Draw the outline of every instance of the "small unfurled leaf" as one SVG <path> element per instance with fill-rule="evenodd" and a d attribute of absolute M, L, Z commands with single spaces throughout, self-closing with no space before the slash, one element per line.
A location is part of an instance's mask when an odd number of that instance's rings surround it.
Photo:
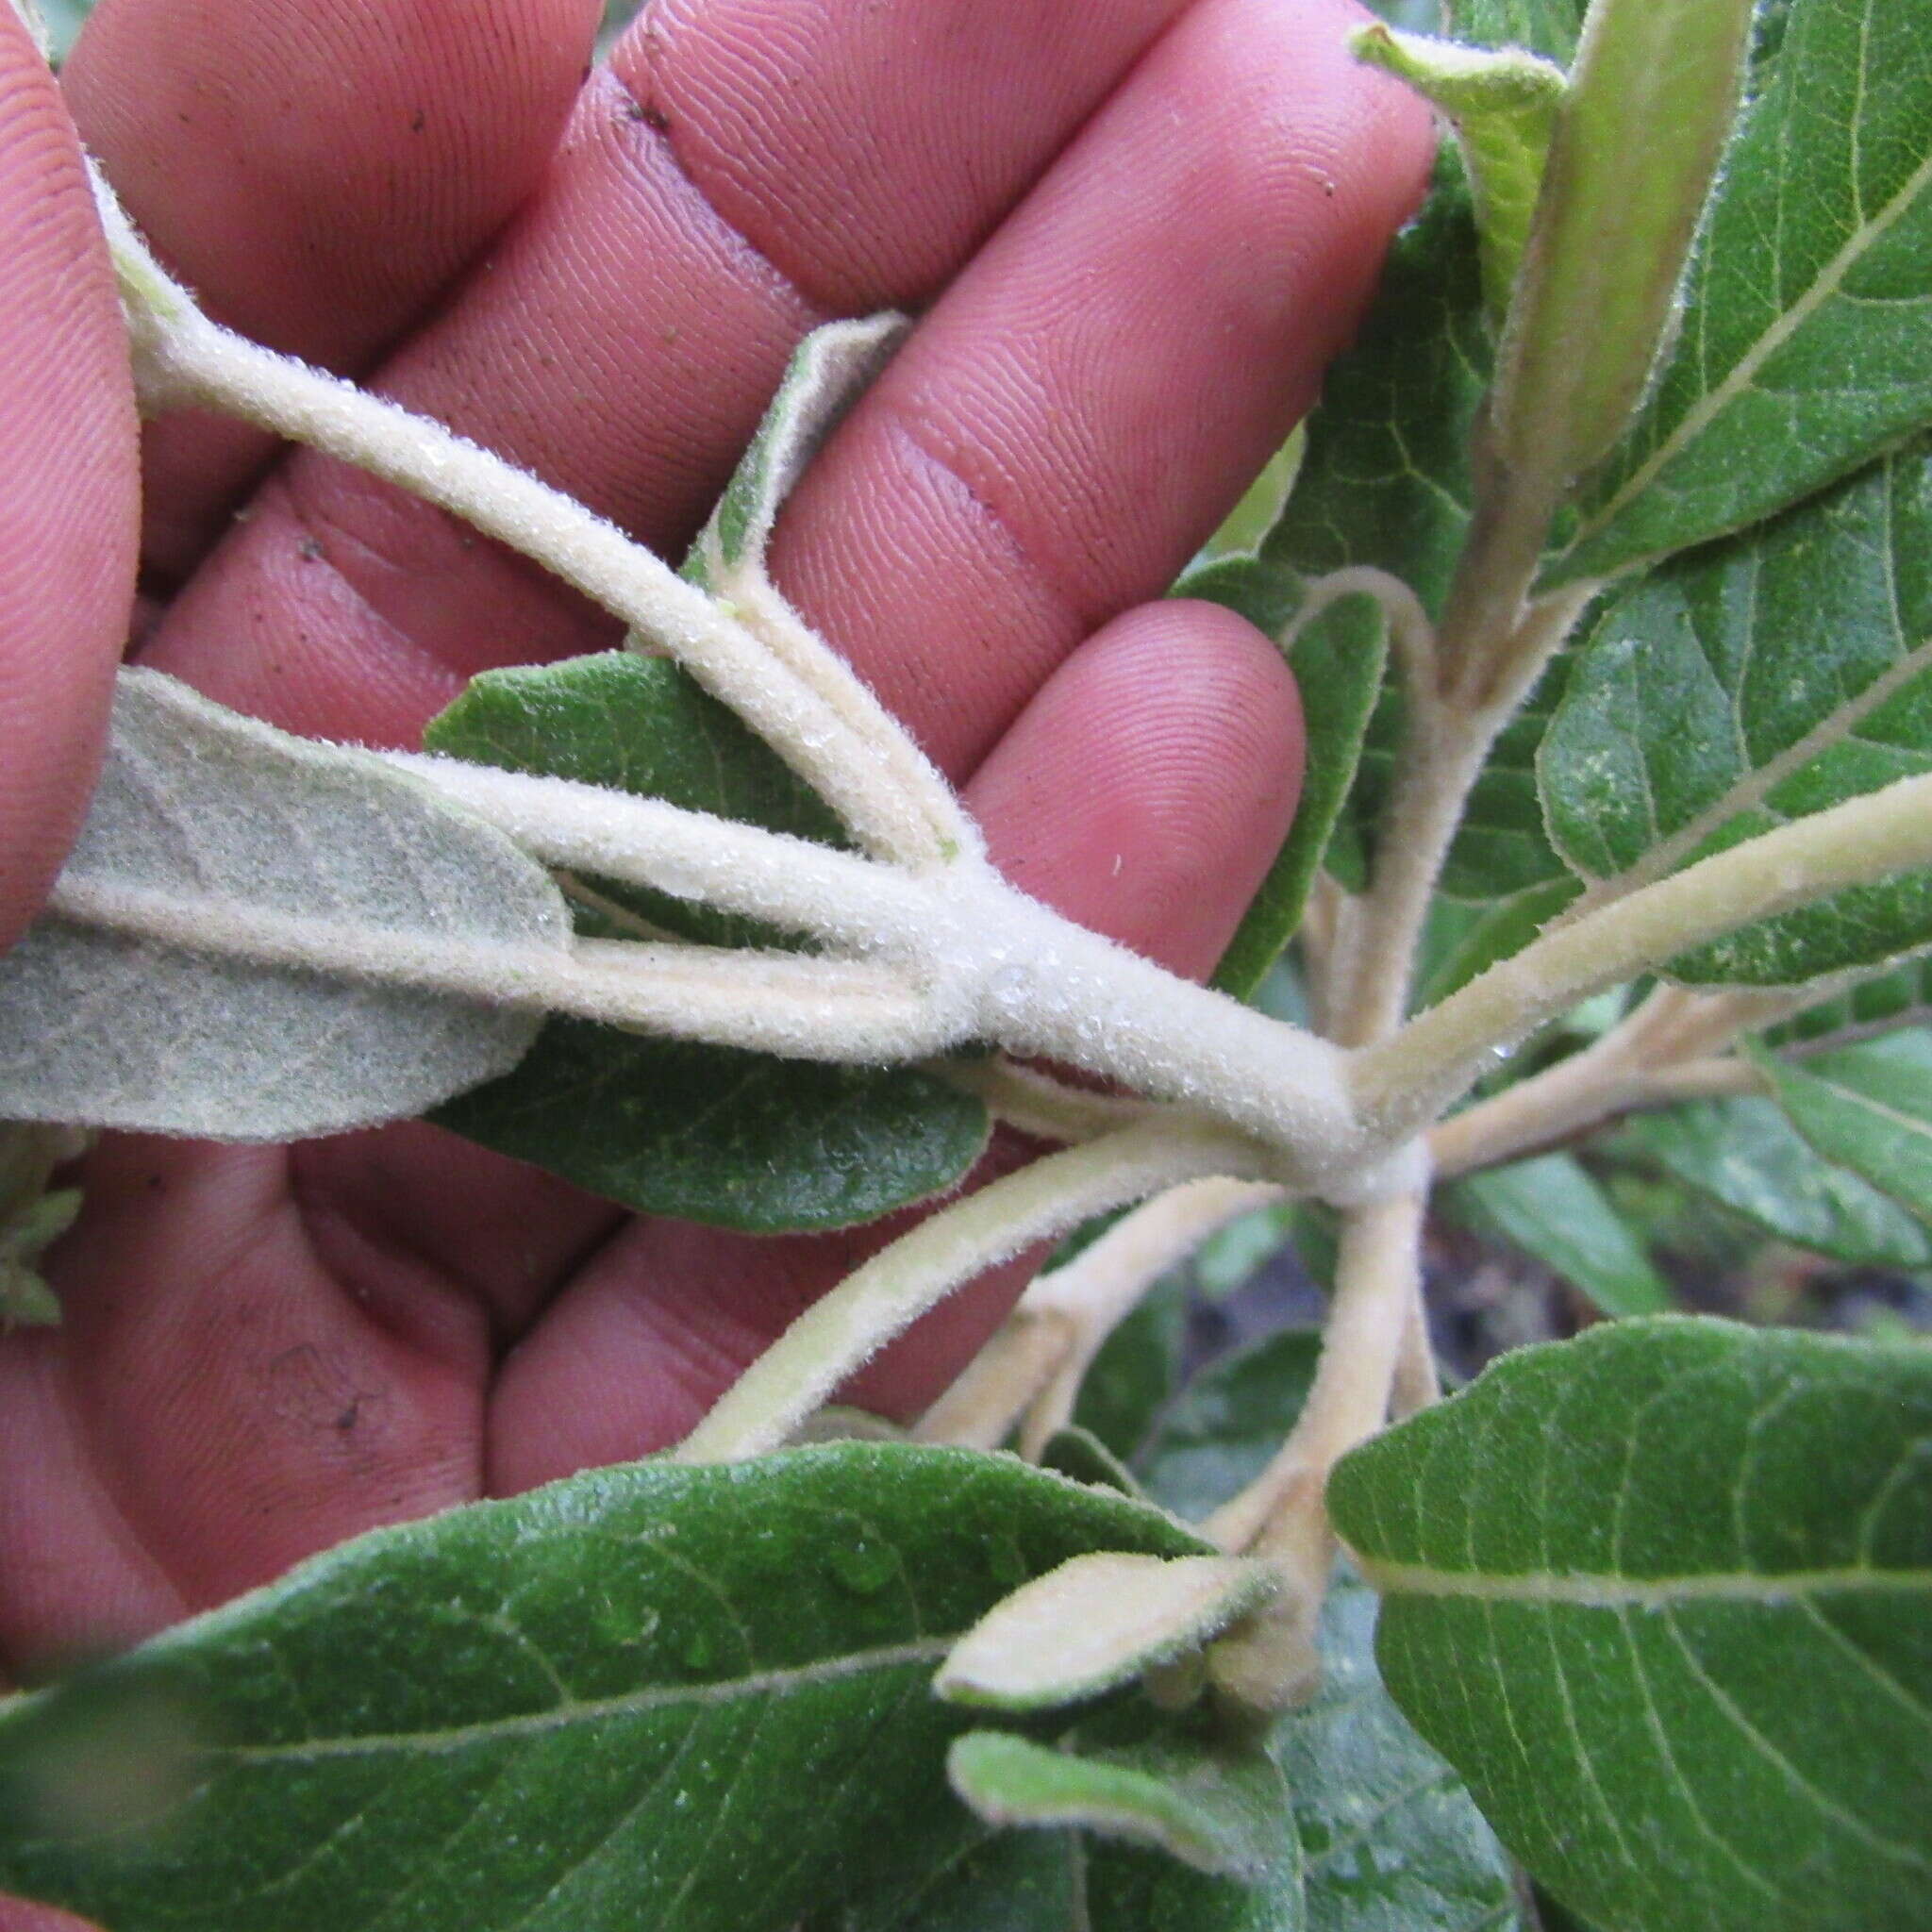
<path fill-rule="evenodd" d="M 1604 890 L 1638 887 L 1707 855 L 1932 767 L 1932 443 L 1922 440 L 1761 529 L 1679 559 L 1608 603 L 1581 645 L 1538 760 L 1551 834 L 1572 867 Z M 1917 874 L 1849 891 L 1749 927 L 1669 963 L 1672 976 L 1703 983 L 1794 984 L 1849 969 L 1871 968 L 1932 941 L 1932 878 Z"/>
<path fill-rule="evenodd" d="M 1301 693 L 1306 730 L 1305 770 L 1301 795 L 1289 835 L 1217 968 L 1214 985 L 1241 998 L 1250 999 L 1300 924 L 1307 898 L 1355 779 L 1369 720 L 1381 689 L 1387 654 L 1387 631 L 1378 604 L 1367 595 L 1341 598 L 1302 626 L 1288 655 Z M 1251 558 L 1211 565 L 1183 577 L 1174 594 L 1213 600 L 1237 610 L 1272 635 L 1281 635 L 1303 591 L 1291 574 Z"/>
<path fill-rule="evenodd" d="M 1919 1029 L 1793 1062 L 1767 1056 L 1759 1061 L 1790 1122 L 1823 1158 L 1851 1172 L 1924 1221 L 1932 1223 L 1932 1032 Z"/>
<path fill-rule="evenodd" d="M 657 1038 L 562 1018 L 551 1020 L 517 1069 L 436 1113 L 438 1123 L 628 1207 L 753 1232 L 798 1231 L 849 1225 L 944 1191 L 971 1169 L 991 1132 L 985 1107 L 942 1080 L 912 1070 L 834 1066 Z M 430 750 L 506 769 L 568 777 L 830 843 L 839 841 L 838 824 L 824 804 L 726 709 L 670 661 L 614 652 L 545 667 L 485 674 L 428 728 Z M 573 882 L 580 925 L 605 938 L 658 930 L 721 945 L 788 943 L 784 934 L 669 896 L 597 877 Z"/>
<path fill-rule="evenodd" d="M 1391 1691 L 1425 1737 L 1456 1763 L 1502 1835 L 1544 1886 L 1593 1922 L 1636 1932 L 1863 1932 L 1918 1922 L 1932 1880 L 1932 1351 L 1666 1317 L 1602 1325 L 1578 1340 L 1506 1356 L 1464 1393 L 1392 1429 L 1342 1460 L 1327 1491 L 1338 1527 L 1384 1597 L 1376 1650 Z"/>
<path fill-rule="evenodd" d="M 995 1825 L 1030 1827 L 1077 1825 L 1100 1835 L 1159 1850 L 1202 1872 L 1260 1883 L 1296 1866 L 1298 1848 L 1286 1783 L 1274 1761 L 1257 1747 L 1217 1746 L 1186 1737 L 1174 1727 L 1147 1725 L 1145 1736 L 1124 1743 L 1087 1742 L 1081 1733 L 1055 1747 L 1008 1732 L 978 1731 L 957 1740 L 948 1753 L 947 1771 L 954 1789 L 977 1815 Z"/>
<path fill-rule="evenodd" d="M 569 921 L 549 874 L 506 838 L 367 754 L 299 740 L 214 705 L 171 678 L 139 669 L 120 673 L 107 758 L 89 815 L 57 887 L 53 908 L 0 963 L 0 1116 L 245 1141 L 281 1141 L 407 1117 L 514 1065 L 535 1039 L 541 1014 L 383 981 L 383 974 L 478 958 L 524 964 L 568 949 Z M 328 959 L 327 971 L 288 961 Z"/>
<path fill-rule="evenodd" d="M 1628 1226 L 1576 1159 L 1560 1152 L 1520 1161 L 1457 1181 L 1444 1191 L 1441 1203 L 1446 1214 L 1480 1234 L 1501 1240 L 1533 1257 L 1582 1292 L 1607 1315 L 1626 1316 L 1665 1312 L 1675 1299 Z"/>
<path fill-rule="evenodd" d="M 1203 547 L 1197 561 L 1203 564 L 1254 557 L 1280 517 L 1292 490 L 1306 446 L 1305 431 L 1298 426 Z"/>
<path fill-rule="evenodd" d="M 529 1160 L 622 1206 L 763 1235 L 853 1225 L 946 1191 L 969 1170 L 986 1148 L 991 1125 L 984 1106 L 948 1082 L 914 1070 L 791 1061 L 754 1052 L 647 1037 L 569 1018 L 552 1018 L 522 1066 L 434 1111 L 433 1120 L 501 1153 Z"/>
<path fill-rule="evenodd" d="M 1754 0 L 1593 0 L 1551 143 L 1541 194 L 1499 351 L 1491 420 L 1495 457 L 1503 468 L 1568 486 L 1607 452 L 1627 425 L 1666 342 L 1690 248 L 1740 99 Z"/>
<path fill-rule="evenodd" d="M 928 1694 L 930 1674 L 955 1641 L 1009 1590 L 1091 1549 L 1198 1555 L 1204 1547 L 1155 1509 L 1033 1471 L 1014 1458 L 928 1447 L 846 1443 L 723 1467 L 638 1464 L 360 1539 L 66 1687 L 0 1703 L 0 1890 L 57 1904 L 125 1932 L 244 1926 L 251 1932 L 620 1932 L 674 1924 L 689 1932 L 784 1932 L 808 1914 L 851 1912 L 913 1893 L 974 1844 L 980 1828 L 945 1790 L 942 1757 L 963 1716 Z M 120 1719 L 155 1709 L 180 1713 L 168 1784 L 143 1833 L 51 1809 L 50 1767 L 75 1736 L 108 1749 L 132 1734 Z"/>
<path fill-rule="evenodd" d="M 814 456 L 891 357 L 911 325 L 902 314 L 885 313 L 821 325 L 800 341 L 752 444 L 691 552 L 685 575 L 729 598 L 735 578 L 746 572 L 764 579 L 763 556 L 781 507 Z"/>
<path fill-rule="evenodd" d="M 1909 1215 L 1850 1171 L 1819 1158 L 1771 1100 L 1743 1099 L 1696 1104 L 1635 1119 L 1612 1141 L 1613 1150 L 1657 1164 L 1687 1185 L 1780 1240 L 1854 1264 L 1914 1269 L 1932 1265 L 1932 1237 Z"/>
<path fill-rule="evenodd" d="M 937 1694 L 954 1704 L 1013 1711 L 1050 1709 L 1098 1695 L 1200 1646 L 1271 1594 L 1274 1581 L 1265 1567 L 1231 1557 L 1192 1557 L 1169 1559 L 1134 1554 L 1098 1553 L 1076 1557 L 1000 1602 L 953 1648 L 934 1683 Z"/>
<path fill-rule="evenodd" d="M 1556 579 L 1595 578 L 1740 528 L 1829 484 L 1932 419 L 1932 50 L 1920 8 L 1897 0 L 1791 0 L 1774 58 L 1759 62 L 1759 96 L 1748 110 L 1707 224 L 1676 346 L 1646 411 L 1589 488 L 1570 545 L 1550 569 Z M 1640 168 L 1652 140 L 1641 133 L 1626 164 Z M 1693 10 L 1725 11 L 1711 0 L 1690 0 Z"/>
<path fill-rule="evenodd" d="M 1405 79 L 1441 111 L 1457 134 L 1471 186 L 1481 247 L 1486 303 L 1492 324 L 1502 325 L 1526 244 L 1566 80 L 1562 68 L 1519 48 L 1487 50 L 1402 31 L 1377 23 L 1358 30 L 1350 42 L 1358 58 Z"/>

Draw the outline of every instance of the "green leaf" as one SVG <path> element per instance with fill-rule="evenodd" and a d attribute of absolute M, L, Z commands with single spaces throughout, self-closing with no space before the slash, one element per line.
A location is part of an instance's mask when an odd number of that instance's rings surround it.
<path fill-rule="evenodd" d="M 1793 0 L 1779 54 L 1733 148 L 1690 287 L 1681 336 L 1646 412 L 1587 491 L 1574 535 L 1549 573 L 1555 581 L 1596 577 L 1742 527 L 1828 484 L 1932 419 L 1932 54 L 1918 8 L 1893 0 Z"/>
<path fill-rule="evenodd" d="M 1932 1032 L 1920 1029 L 1792 1063 L 1765 1056 L 1759 1061 L 1790 1120 L 1822 1158 L 1853 1172 L 1922 1220 L 1932 1221 Z"/>
<path fill-rule="evenodd" d="M 1254 557 L 1279 519 L 1298 475 L 1306 441 L 1305 432 L 1298 426 L 1203 547 L 1196 562 L 1203 565 L 1224 560 Z"/>
<path fill-rule="evenodd" d="M 1283 1888 L 1296 1866 L 1298 1849 L 1285 1780 L 1276 1763 L 1260 1748 L 1218 1747 L 1179 1735 L 1174 1726 L 1142 1725 L 1140 1712 L 1129 1712 L 1129 1721 L 1147 1735 L 1119 1743 L 1086 1743 L 1083 1732 L 1108 1733 L 1100 1720 L 1056 1747 L 1009 1732 L 974 1731 L 953 1742 L 946 1766 L 953 1788 L 982 1820 L 1003 1826 L 1074 1825 L 1161 1851 L 1200 1872 Z"/>
<path fill-rule="evenodd" d="M 1088 1429 L 1071 1424 L 1055 1431 L 1044 1443 L 1038 1457 L 1039 1466 L 1085 1484 L 1113 1489 L 1124 1494 L 1139 1498 L 1143 1494 L 1136 1478 L 1100 1438 Z"/>
<path fill-rule="evenodd" d="M 1932 447 L 1920 441 L 1757 532 L 1679 559 L 1607 604 L 1580 649 L 1538 758 L 1544 808 L 1558 848 L 1583 877 L 1627 891 L 1755 835 L 1932 766 Z M 1918 875 L 1842 892 L 1670 961 L 1671 975 L 1699 983 L 1792 984 L 1842 970 L 1873 966 L 1932 941 L 1932 877 Z"/>
<path fill-rule="evenodd" d="M 1669 1318 L 1602 1325 L 1577 1340 L 1507 1356 L 1469 1390 L 1345 1457 L 1328 1485 L 1332 1513 L 1384 1600 L 1376 1651 L 1391 1692 L 1422 1731 L 1461 1771 L 1504 1838 L 1558 1899 L 1621 1932 L 1860 1932 L 1918 1923 L 1932 1882 L 1932 1351 Z"/>
<path fill-rule="evenodd" d="M 1521 50 L 1479 50 L 1376 25 L 1358 29 L 1350 42 L 1357 57 L 1406 80 L 1441 110 L 1457 135 L 1470 183 L 1480 242 L 1486 304 L 1491 324 L 1500 326 L 1508 306 L 1527 241 L 1566 80 L 1560 67 Z"/>
<path fill-rule="evenodd" d="M 782 1060 L 760 1053 L 636 1035 L 575 1019 L 551 1018 L 522 1066 L 437 1109 L 432 1120 L 500 1153 L 531 1161 L 624 1207 L 763 1235 L 852 1225 L 944 1191 L 969 1171 L 988 1144 L 990 1126 L 985 1107 L 945 1080 L 912 1070 Z"/>
<path fill-rule="evenodd" d="M 1849 1171 L 1821 1159 L 1769 1100 L 1741 1099 L 1691 1105 L 1636 1119 L 1626 1124 L 1610 1144 L 1610 1152 L 1647 1159 L 1766 1232 L 1793 1244 L 1853 1264 L 1918 1269 L 1932 1264 L 1932 1240 L 1914 1219 Z"/>
<path fill-rule="evenodd" d="M 498 769 L 556 776 L 623 791 L 825 843 L 843 842 L 837 817 L 768 746 L 675 661 L 620 651 L 592 655 L 541 667 L 520 667 L 482 674 L 425 731 L 426 750 Z M 627 914 L 650 930 L 721 945 L 785 943 L 770 927 L 649 890 L 595 877 L 585 882 L 613 912 L 593 928 L 607 936 L 625 937 Z"/>
<path fill-rule="evenodd" d="M 1383 1690 L 1372 1656 L 1376 1599 L 1344 1565 L 1338 1570 L 1319 1629 L 1324 1678 L 1312 1702 L 1274 1724 L 1268 1744 L 1287 1776 L 1305 1862 L 1310 1932 L 1498 1932 L 1518 1926 L 1511 1865 L 1456 1774 L 1414 1732 Z M 1314 1331 L 1287 1331 L 1213 1363 L 1195 1378 L 1136 1459 L 1158 1496 L 1198 1516 L 1232 1498 L 1273 1457 L 1306 1397 L 1320 1343 Z"/>
<path fill-rule="evenodd" d="M 1010 1589 L 1089 1549 L 1197 1555 L 1204 1546 L 1148 1507 L 1034 1472 L 1013 1458 L 903 1445 L 835 1444 L 734 1466 L 633 1465 L 356 1541 L 237 1604 L 184 1625 L 70 1686 L 0 1704 L 0 1886 L 134 1932 L 231 1925 L 256 1932 L 594 1932 L 647 1926 L 781 1932 L 806 1913 L 912 1890 L 975 1834 L 943 1787 L 942 1750 L 964 1721 L 926 1693 L 932 1669 L 959 1635 Z M 146 1795 L 159 1821 L 143 1836 L 124 1831 L 104 1777 L 128 1739 L 114 1711 L 175 1716 Z"/>
<path fill-rule="evenodd" d="M 1674 1298 L 1626 1224 L 1574 1158 L 1557 1152 L 1458 1179 L 1439 1199 L 1443 1212 L 1475 1232 L 1504 1241 L 1537 1259 L 1585 1294 L 1604 1314 L 1621 1316 L 1659 1313 L 1673 1307 Z"/>
<path fill-rule="evenodd" d="M 1302 791 L 1291 829 L 1217 969 L 1214 984 L 1221 990 L 1250 1000 L 1299 925 L 1311 885 L 1356 776 L 1367 725 L 1381 688 L 1387 651 L 1387 631 L 1379 605 L 1370 596 L 1341 597 L 1301 627 L 1288 655 L 1301 693 L 1306 730 L 1306 762 Z M 1301 591 L 1290 575 L 1253 559 L 1237 559 L 1191 573 L 1177 585 L 1174 594 L 1213 600 L 1237 610 L 1272 635 L 1281 635 Z"/>
<path fill-rule="evenodd" d="M 640 1035 L 575 1020 L 553 1018 L 515 1071 L 435 1113 L 437 1123 L 630 1208 L 758 1233 L 850 1225 L 941 1191 L 962 1176 L 983 1150 L 991 1128 L 984 1106 L 942 1080 L 909 1069 L 840 1067 Z M 480 675 L 425 734 L 429 749 L 506 769 L 562 776 L 834 843 L 838 824 L 823 802 L 726 709 L 671 661 L 620 652 Z M 618 937 L 658 929 L 717 945 L 784 943 L 767 928 L 650 891 L 594 877 L 577 884 L 579 922 L 585 929 Z"/>
<path fill-rule="evenodd" d="M 1490 46 L 1520 45 L 1567 67 L 1574 57 L 1588 0 L 1448 0 L 1446 31 L 1457 39 Z"/>
<path fill-rule="evenodd" d="M 211 703 L 172 678 L 136 668 L 119 674 L 107 758 L 83 827 L 60 876 L 54 907 L 0 962 L 0 1117 L 250 1141 L 283 1141 L 407 1117 L 515 1065 L 538 1033 L 538 1014 L 381 979 L 385 970 L 477 968 L 566 951 L 570 925 L 550 876 L 508 839 L 366 753 L 302 741 Z M 190 949 L 203 936 L 225 941 L 221 954 Z M 333 970 L 286 963 L 322 956 Z"/>

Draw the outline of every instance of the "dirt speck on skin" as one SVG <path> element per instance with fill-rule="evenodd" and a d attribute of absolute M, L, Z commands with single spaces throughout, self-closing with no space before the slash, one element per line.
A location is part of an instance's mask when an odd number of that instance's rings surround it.
<path fill-rule="evenodd" d="M 359 1387 L 341 1363 L 311 1343 L 300 1343 L 271 1357 L 264 1372 L 270 1413 L 302 1433 L 351 1441 L 371 1419 L 370 1411 L 383 1400 L 380 1391 Z"/>

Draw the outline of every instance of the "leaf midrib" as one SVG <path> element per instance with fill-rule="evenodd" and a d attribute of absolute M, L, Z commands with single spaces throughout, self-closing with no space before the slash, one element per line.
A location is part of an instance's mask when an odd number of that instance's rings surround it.
<path fill-rule="evenodd" d="M 545 1709 L 439 1729 L 306 1740 L 289 1743 L 215 1747 L 207 1755 L 213 1760 L 248 1764 L 383 1756 L 393 1753 L 442 1753 L 511 1739 L 539 1738 L 576 1724 L 695 1706 L 721 1705 L 789 1692 L 864 1674 L 941 1661 L 962 1632 L 851 1653 L 808 1664 L 758 1672 L 700 1684 L 648 1686 L 609 1698 L 568 1701 Z"/>
<path fill-rule="evenodd" d="M 1729 1572 L 1641 1578 L 1597 1573 L 1526 1572 L 1503 1574 L 1441 1570 L 1429 1565 L 1382 1561 L 1358 1556 L 1355 1558 L 1365 1578 L 1386 1596 L 1425 1596 L 1594 1608 L 1662 1608 L 1703 1601 L 1755 1602 L 1774 1607 L 1820 1595 L 1860 1591 L 1889 1594 L 1932 1593 L 1932 1570 L 1893 1570 L 1854 1566 L 1789 1573 Z"/>

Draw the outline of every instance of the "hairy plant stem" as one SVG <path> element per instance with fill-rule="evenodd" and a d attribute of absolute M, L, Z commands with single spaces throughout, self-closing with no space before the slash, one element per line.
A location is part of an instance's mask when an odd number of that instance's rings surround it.
<path fill-rule="evenodd" d="M 853 1372 L 955 1288 L 1037 1241 L 1058 1237 L 1091 1215 L 1141 1199 L 1183 1180 L 1219 1176 L 1269 1178 L 1267 1156 L 1255 1143 L 1231 1135 L 1157 1120 L 1052 1156 L 993 1183 L 902 1236 L 807 1310 L 738 1382 L 675 1453 L 683 1462 L 735 1461 L 774 1449 Z"/>
<path fill-rule="evenodd" d="M 1932 775 L 1905 779 L 1735 846 L 1567 925 L 1557 927 L 1407 1025 L 1395 1038 L 1358 1055 L 1352 1068 L 1358 1102 L 1381 1140 L 1421 1127 L 1455 1100 L 1488 1061 L 1582 1000 L 1735 929 L 1850 887 L 1874 884 L 1932 865 Z"/>
<path fill-rule="evenodd" d="M 1280 1586 L 1273 1599 L 1209 1652 L 1210 1674 L 1224 1692 L 1250 1708 L 1279 1708 L 1307 1697 L 1320 1671 L 1314 1635 L 1337 1548 L 1323 1499 L 1327 1474 L 1341 1456 L 1384 1426 L 1412 1310 L 1417 1305 L 1421 1238 L 1426 1215 L 1425 1187 L 1351 1211 L 1344 1217 L 1335 1294 L 1313 1386 L 1291 1436 L 1259 1479 L 1208 1520 L 1207 1534 L 1225 1550 L 1251 1555 L 1271 1566 Z"/>

